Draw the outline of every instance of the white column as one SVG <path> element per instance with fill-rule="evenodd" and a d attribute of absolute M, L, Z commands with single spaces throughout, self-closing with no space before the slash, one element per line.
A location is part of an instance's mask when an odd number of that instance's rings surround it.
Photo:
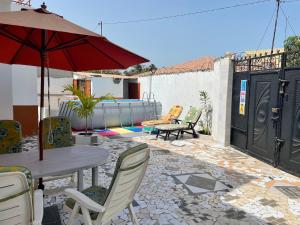
<path fill-rule="evenodd" d="M 230 145 L 231 116 L 232 94 L 232 89 L 233 69 L 232 62 L 230 58 L 223 58 L 216 61 L 214 65 L 214 71 L 216 76 L 215 87 L 215 99 L 213 107 L 212 135 L 213 139 L 221 145 L 226 146 Z"/>

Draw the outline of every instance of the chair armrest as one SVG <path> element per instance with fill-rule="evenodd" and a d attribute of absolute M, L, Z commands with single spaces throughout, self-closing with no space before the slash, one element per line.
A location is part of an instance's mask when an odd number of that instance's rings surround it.
<path fill-rule="evenodd" d="M 196 123 L 190 121 L 186 122 L 188 123 L 189 127 L 193 128 L 194 127 Z"/>
<path fill-rule="evenodd" d="M 178 124 L 183 120 L 178 119 L 174 119 L 172 120 L 176 123 L 174 124 Z"/>
<path fill-rule="evenodd" d="M 66 189 L 65 192 L 65 194 L 69 197 L 73 199 L 80 204 L 81 207 L 84 207 L 90 210 L 97 212 L 104 212 L 105 210 L 105 208 L 92 200 L 88 197 L 82 193 L 76 190 L 72 189 Z"/>
<path fill-rule="evenodd" d="M 33 225 L 40 225 L 42 224 L 43 216 L 43 209 L 44 211 L 43 204 L 43 191 L 38 189 L 34 191 L 34 218 Z"/>

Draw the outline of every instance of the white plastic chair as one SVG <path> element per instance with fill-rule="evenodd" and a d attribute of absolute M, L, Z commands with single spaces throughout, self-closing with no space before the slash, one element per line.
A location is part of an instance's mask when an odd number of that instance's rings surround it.
<path fill-rule="evenodd" d="M 73 209 L 72 213 L 69 220 L 68 225 L 73 225 L 77 216 L 82 216 L 85 225 L 102 225 L 110 222 L 113 217 L 127 207 L 133 224 L 138 225 L 138 221 L 133 210 L 132 202 L 135 194 L 138 189 L 143 178 L 147 167 L 150 152 L 147 144 L 141 144 L 122 153 L 118 160 L 112 181 L 108 190 L 100 186 L 96 187 L 91 187 L 83 191 L 82 193 L 72 189 L 66 189 L 65 194 L 71 199 L 67 199 L 65 206 L 68 209 Z"/>
<path fill-rule="evenodd" d="M 31 184 L 29 184 L 27 178 L 23 172 L 1 172 L 0 175 L 0 225 L 41 225 L 43 216 L 43 193 L 41 190 L 31 191 Z"/>

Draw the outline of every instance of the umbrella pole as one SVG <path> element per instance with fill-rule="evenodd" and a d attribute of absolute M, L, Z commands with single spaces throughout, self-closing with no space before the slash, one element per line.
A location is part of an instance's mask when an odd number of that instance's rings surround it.
<path fill-rule="evenodd" d="M 40 53 L 41 65 L 41 73 L 40 80 L 41 78 L 40 89 L 40 109 L 39 128 L 39 158 L 41 162 L 43 159 L 43 130 L 44 102 L 44 84 L 45 70 L 46 50 L 46 31 L 44 30 L 42 30 L 41 37 L 41 49 Z M 38 188 L 40 189 L 44 189 L 43 181 L 42 178 L 40 178 Z"/>

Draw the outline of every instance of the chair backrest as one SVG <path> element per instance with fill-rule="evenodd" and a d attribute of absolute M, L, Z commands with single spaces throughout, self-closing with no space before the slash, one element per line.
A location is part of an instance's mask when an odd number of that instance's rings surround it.
<path fill-rule="evenodd" d="M 44 149 L 48 149 L 64 147 L 72 146 L 73 144 L 72 137 L 72 133 L 70 120 L 67 117 L 63 117 L 59 116 L 57 117 L 49 117 L 44 119 L 43 122 L 44 147 Z"/>
<path fill-rule="evenodd" d="M 189 111 L 188 112 L 182 122 L 184 124 L 192 123 L 194 125 L 198 122 L 201 116 L 202 112 L 202 110 L 195 107 L 190 107 Z"/>
<path fill-rule="evenodd" d="M 0 154 L 13 153 L 21 152 L 22 150 L 22 135 L 21 126 L 19 122 L 12 120 L 0 120 Z"/>
<path fill-rule="evenodd" d="M 149 157 L 150 151 L 147 144 L 141 144 L 126 151 L 121 154 L 117 162 L 113 178 L 111 184 L 109 188 L 109 193 L 106 200 L 104 205 L 106 209 L 104 213 L 98 217 L 99 224 L 104 224 L 108 222 L 118 213 L 129 205 L 133 200 L 135 194 L 138 189 L 143 178 L 148 164 Z"/>
<path fill-rule="evenodd" d="M 33 221 L 32 181 L 30 171 L 25 168 L 21 167 L 0 167 L 0 225 L 31 225 Z"/>
<path fill-rule="evenodd" d="M 181 114 L 183 110 L 183 107 L 178 105 L 174 105 L 169 111 L 167 115 L 163 116 L 162 119 L 165 120 L 171 121 L 173 119 L 177 119 Z"/>

